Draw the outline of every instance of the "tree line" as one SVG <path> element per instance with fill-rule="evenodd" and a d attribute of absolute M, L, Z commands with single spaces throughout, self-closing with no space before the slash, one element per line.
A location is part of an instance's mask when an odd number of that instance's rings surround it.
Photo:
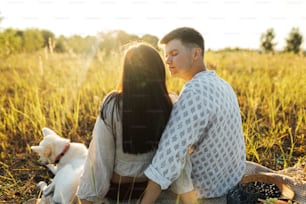
<path fill-rule="evenodd" d="M 75 35 L 68 37 L 62 35 L 57 38 L 52 31 L 43 29 L 43 30 L 38 29 L 34 28 L 23 30 L 8 28 L 1 32 L 0 33 L 0 56 L 7 56 L 13 54 L 25 52 L 28 53 L 35 52 L 43 48 L 51 52 L 63 53 L 64 52 L 71 52 L 77 54 L 87 53 L 94 48 L 103 51 L 107 53 L 113 52 L 119 49 L 123 45 L 135 41 L 144 41 L 149 43 L 156 47 L 158 42 L 158 37 L 148 34 L 144 35 L 140 37 L 136 35 L 130 34 L 124 31 L 120 30 L 116 30 L 104 33 L 100 33 L 96 36 L 87 36 L 83 37 L 79 35 Z"/>
<path fill-rule="evenodd" d="M 78 54 L 87 53 L 94 49 L 99 51 L 103 51 L 106 55 L 112 52 L 116 52 L 124 45 L 130 42 L 137 41 L 145 41 L 157 48 L 158 46 L 158 37 L 148 34 L 144 35 L 140 37 L 136 35 L 128 33 L 122 30 L 117 30 L 106 32 L 102 32 L 95 36 L 89 36 L 83 37 L 79 35 L 75 35 L 68 37 L 62 35 L 57 38 L 51 30 L 42 30 L 34 28 L 23 30 L 8 28 L 0 32 L 0 56 L 9 56 L 9 55 L 23 52 L 28 53 L 35 52 L 43 48 L 52 53 L 54 52 L 61 53 L 68 52 Z M 283 51 L 288 52 L 300 53 L 302 51 L 301 46 L 303 41 L 303 37 L 298 28 L 293 28 L 286 39 L 286 45 Z M 273 28 L 271 28 L 261 35 L 260 42 L 260 47 L 263 51 L 270 52 L 276 51 L 275 50 L 276 43 L 274 42 L 275 34 Z"/>

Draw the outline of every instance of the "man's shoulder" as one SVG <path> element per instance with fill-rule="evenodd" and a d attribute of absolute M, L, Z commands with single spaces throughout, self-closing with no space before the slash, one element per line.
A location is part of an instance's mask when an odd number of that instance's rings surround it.
<path fill-rule="evenodd" d="M 213 80 L 208 77 L 204 75 L 202 76 L 198 76 L 194 78 L 185 84 L 183 91 L 194 92 L 196 93 L 201 90 L 208 88 L 210 84 L 211 84 Z"/>

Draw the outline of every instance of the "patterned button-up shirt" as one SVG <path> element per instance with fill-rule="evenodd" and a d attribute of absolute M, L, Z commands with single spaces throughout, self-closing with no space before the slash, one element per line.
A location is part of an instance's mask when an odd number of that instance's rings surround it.
<path fill-rule="evenodd" d="M 156 154 L 151 164 L 145 171 L 145 175 L 160 185 L 162 189 L 166 189 L 177 179 L 186 166 L 186 157 L 192 149 L 190 156 L 191 166 L 191 178 L 194 189 L 199 198 L 209 198 L 223 196 L 240 181 L 244 173 L 246 156 L 240 111 L 236 96 L 231 86 L 223 80 L 213 71 L 204 71 L 195 75 L 192 80 L 185 84 L 178 99 L 173 108 L 169 121 L 163 134 Z"/>

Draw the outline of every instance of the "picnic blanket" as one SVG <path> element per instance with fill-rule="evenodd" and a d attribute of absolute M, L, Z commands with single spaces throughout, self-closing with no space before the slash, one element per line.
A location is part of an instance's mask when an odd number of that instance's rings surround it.
<path fill-rule="evenodd" d="M 274 177 L 281 178 L 285 183 L 291 187 L 295 194 L 294 200 L 299 202 L 301 204 L 306 204 L 306 163 L 302 163 L 295 166 L 278 171 L 275 171 L 259 164 L 254 162 L 246 161 L 246 169 L 245 174 L 262 174 L 269 175 Z M 175 195 L 168 191 L 164 191 L 155 204 L 170 204 L 179 203 Z M 204 199 L 199 201 L 199 204 L 227 204 L 226 196 L 216 199 Z M 31 199 L 32 202 L 25 202 L 28 204 L 40 203 L 40 199 Z M 130 204 L 139 203 L 138 199 L 126 202 Z M 110 201 L 105 203 L 111 203 Z M 48 201 L 44 203 L 49 203 Z"/>

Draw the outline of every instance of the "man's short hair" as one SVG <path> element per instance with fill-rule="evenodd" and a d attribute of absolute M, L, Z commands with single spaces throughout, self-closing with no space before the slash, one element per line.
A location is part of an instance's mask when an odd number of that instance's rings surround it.
<path fill-rule="evenodd" d="M 192 28 L 188 27 L 180 27 L 182 28 L 178 28 L 171 31 L 167 34 L 160 40 L 159 44 L 166 44 L 170 41 L 175 39 L 179 39 L 183 44 L 188 44 L 188 43 L 192 44 L 196 44 L 198 46 L 204 51 L 204 39 L 202 35 L 196 30 Z"/>

